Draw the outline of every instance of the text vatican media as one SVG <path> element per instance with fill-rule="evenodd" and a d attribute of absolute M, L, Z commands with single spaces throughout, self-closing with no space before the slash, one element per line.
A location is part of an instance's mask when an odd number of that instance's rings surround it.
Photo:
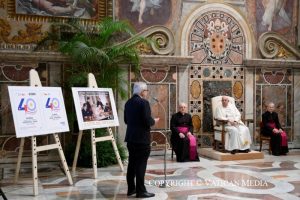
<path fill-rule="evenodd" d="M 202 180 L 186 180 L 182 179 L 184 180 L 165 180 L 167 181 L 161 180 L 152 180 L 148 181 L 148 184 L 154 186 L 160 186 L 165 184 L 167 186 L 174 187 L 178 187 L 178 186 L 182 187 L 187 186 L 187 187 L 196 186 L 206 186 L 223 187 L 221 186 L 228 187 L 268 187 L 268 182 L 263 180 L 234 180 L 230 181 L 220 180 L 212 180 L 208 179 Z"/>

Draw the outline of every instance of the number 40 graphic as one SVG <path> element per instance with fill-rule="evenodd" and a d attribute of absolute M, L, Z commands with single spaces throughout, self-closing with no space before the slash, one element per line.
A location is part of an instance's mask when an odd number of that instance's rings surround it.
<path fill-rule="evenodd" d="M 50 108 L 51 110 L 55 110 L 59 109 L 60 105 L 59 100 L 56 98 L 48 98 L 46 104 L 46 108 Z"/>
<path fill-rule="evenodd" d="M 26 112 L 35 112 L 36 110 L 36 101 L 35 103 L 34 99 L 30 98 L 26 99 L 24 98 L 23 97 L 20 101 L 18 108 L 18 110 L 24 110 Z"/>

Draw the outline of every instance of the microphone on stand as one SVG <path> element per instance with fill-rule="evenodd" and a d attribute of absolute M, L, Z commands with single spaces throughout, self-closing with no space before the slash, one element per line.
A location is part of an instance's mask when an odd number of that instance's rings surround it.
<path fill-rule="evenodd" d="M 169 186 L 166 181 L 167 178 L 166 173 L 166 160 L 167 148 L 166 144 L 167 146 L 167 138 L 165 134 L 163 134 L 165 138 L 165 142 L 164 157 L 164 179 L 163 183 L 162 183 L 158 186 L 161 188 L 165 188 Z M 156 97 L 153 97 L 151 98 L 155 101 L 161 106 L 165 116 L 165 131 L 166 133 L 167 125 L 167 114 L 165 109 L 163 105 L 159 101 Z"/>
<path fill-rule="evenodd" d="M 157 102 L 159 102 L 159 101 L 156 97 L 152 97 L 153 100 Z"/>

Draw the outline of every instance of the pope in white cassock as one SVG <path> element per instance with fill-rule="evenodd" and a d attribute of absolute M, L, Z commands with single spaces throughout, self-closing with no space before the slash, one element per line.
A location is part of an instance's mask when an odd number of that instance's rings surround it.
<path fill-rule="evenodd" d="M 249 152 L 250 150 L 251 138 L 249 130 L 244 124 L 241 120 L 241 115 L 236 106 L 229 102 L 229 101 L 228 97 L 224 96 L 222 98 L 222 105 L 218 106 L 216 109 L 215 118 L 221 120 L 226 120 L 228 121 L 226 127 L 225 125 L 225 129 L 228 133 L 225 136 L 225 149 L 229 151 L 233 154 L 235 154 L 238 150 L 242 150 L 244 152 Z"/>

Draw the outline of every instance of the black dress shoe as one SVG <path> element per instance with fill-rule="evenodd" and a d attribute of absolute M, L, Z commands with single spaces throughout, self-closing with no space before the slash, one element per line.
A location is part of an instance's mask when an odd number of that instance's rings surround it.
<path fill-rule="evenodd" d="M 234 154 L 238 153 L 237 152 L 237 150 L 233 150 L 229 153 Z"/>
<path fill-rule="evenodd" d="M 127 192 L 127 196 L 130 196 L 136 193 L 136 192 L 135 188 L 134 190 L 130 191 Z"/>
<path fill-rule="evenodd" d="M 248 153 L 252 151 L 250 149 L 246 149 L 245 151 L 244 149 L 244 153 Z"/>
<path fill-rule="evenodd" d="M 148 198 L 156 196 L 154 195 L 156 194 L 145 192 L 143 193 L 138 194 L 137 193 L 136 198 Z"/>

